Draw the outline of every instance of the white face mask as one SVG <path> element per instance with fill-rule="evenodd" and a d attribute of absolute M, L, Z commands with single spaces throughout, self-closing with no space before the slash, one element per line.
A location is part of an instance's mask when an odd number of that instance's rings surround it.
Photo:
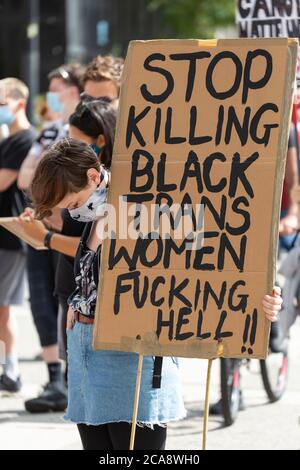
<path fill-rule="evenodd" d="M 105 204 L 107 196 L 107 189 L 100 188 L 98 187 L 91 195 L 85 203 L 81 206 L 75 209 L 69 210 L 70 216 L 75 220 L 79 222 L 91 222 L 96 220 L 100 217 L 104 215 L 105 209 Z"/>

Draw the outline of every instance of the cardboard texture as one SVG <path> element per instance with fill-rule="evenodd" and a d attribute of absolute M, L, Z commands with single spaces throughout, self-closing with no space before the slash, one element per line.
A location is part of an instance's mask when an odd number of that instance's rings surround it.
<path fill-rule="evenodd" d="M 105 239 L 103 246 L 93 345 L 95 349 L 109 349 L 154 355 L 208 358 L 218 357 L 267 357 L 269 326 L 262 309 L 262 297 L 271 292 L 274 283 L 280 204 L 291 112 L 297 53 L 297 39 L 282 39 L 176 40 L 132 41 L 129 46 L 124 71 L 108 202 L 118 208 L 120 199 L 127 195 L 127 207 L 136 207 L 133 201 L 142 201 L 148 211 L 147 222 L 153 222 L 150 205 L 156 204 L 189 204 L 195 216 L 198 204 L 204 204 L 204 239 L 196 250 L 188 250 L 183 237 L 177 239 L 172 231 L 169 240 L 163 238 L 161 230 L 158 239 L 125 238 L 120 232 L 133 225 L 133 217 L 119 220 L 121 209 L 117 211 L 118 228 L 116 239 Z M 141 223 L 134 232 L 139 233 Z"/>
<path fill-rule="evenodd" d="M 24 231 L 22 227 L 18 222 L 18 218 L 12 217 L 9 217 L 5 218 L 0 218 L 0 225 L 4 227 L 4 228 L 12 233 L 25 242 L 29 245 L 37 250 L 48 250 L 45 246 L 35 239 L 27 235 Z"/>

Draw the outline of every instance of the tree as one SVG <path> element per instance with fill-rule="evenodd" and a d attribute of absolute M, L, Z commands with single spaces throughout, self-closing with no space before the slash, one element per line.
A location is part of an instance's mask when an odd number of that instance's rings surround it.
<path fill-rule="evenodd" d="M 215 32 L 218 27 L 222 27 L 234 24 L 235 18 L 235 0 L 147 0 L 148 4 L 148 9 L 152 11 L 159 10 L 162 16 L 162 22 L 170 32 L 163 35 L 171 33 L 179 38 L 211 38 L 215 36 Z"/>

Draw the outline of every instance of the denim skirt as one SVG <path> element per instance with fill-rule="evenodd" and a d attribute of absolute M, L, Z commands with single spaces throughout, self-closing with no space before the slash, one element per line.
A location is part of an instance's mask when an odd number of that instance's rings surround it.
<path fill-rule="evenodd" d="M 94 351 L 92 347 L 93 325 L 75 322 L 74 328 L 67 331 L 68 347 L 68 407 L 64 418 L 75 423 L 83 423 L 93 425 L 115 422 L 132 422 L 136 380 L 138 363 L 138 354 L 129 352 L 112 351 L 106 350 Z M 163 357 L 161 388 L 152 388 L 152 380 L 155 356 L 144 356 L 138 410 L 137 424 L 141 426 L 165 425 L 170 421 L 180 420 L 186 416 L 181 387 L 178 358 L 174 357 Z"/>

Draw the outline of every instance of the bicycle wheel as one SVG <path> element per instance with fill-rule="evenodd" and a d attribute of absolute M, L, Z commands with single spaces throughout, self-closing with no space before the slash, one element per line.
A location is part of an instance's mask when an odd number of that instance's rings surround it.
<path fill-rule="evenodd" d="M 288 352 L 287 350 L 283 352 L 270 353 L 266 360 L 260 360 L 260 365 L 263 384 L 270 402 L 272 403 L 278 401 L 283 395 L 285 391 L 287 385 L 288 371 Z"/>
<path fill-rule="evenodd" d="M 225 425 L 228 426 L 232 425 L 236 419 L 238 415 L 239 410 L 240 392 L 240 361 L 237 359 L 229 359 L 221 358 L 221 397 L 223 416 Z"/>

